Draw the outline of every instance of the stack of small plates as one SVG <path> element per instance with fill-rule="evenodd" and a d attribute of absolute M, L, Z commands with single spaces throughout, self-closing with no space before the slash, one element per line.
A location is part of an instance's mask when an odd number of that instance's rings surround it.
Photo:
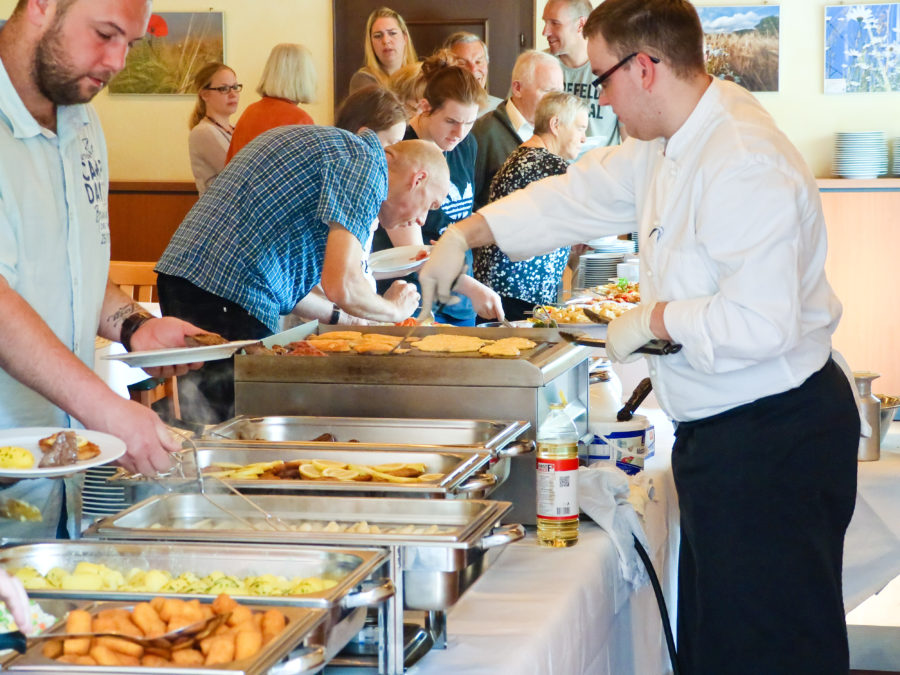
<path fill-rule="evenodd" d="M 578 287 L 585 288 L 608 283 L 609 279 L 616 278 L 617 264 L 624 261 L 624 253 L 605 253 L 595 252 L 582 255 L 579 260 L 578 279 Z"/>
<path fill-rule="evenodd" d="M 892 159 L 891 176 L 900 176 L 900 137 L 892 139 Z"/>
<path fill-rule="evenodd" d="M 88 469 L 85 473 L 84 484 L 82 491 L 82 512 L 84 517 L 95 517 L 116 514 L 129 507 L 132 503 L 126 498 L 124 486 L 108 485 L 106 480 L 116 472 L 116 466 L 100 466 Z"/>
<path fill-rule="evenodd" d="M 608 253 L 623 254 L 634 253 L 636 248 L 634 241 L 620 239 L 614 235 L 610 237 L 604 237 L 585 242 L 598 253 Z"/>
<path fill-rule="evenodd" d="M 888 166 L 888 153 L 883 131 L 872 131 L 870 132 L 838 132 L 835 136 L 835 147 L 834 168 L 836 175 L 847 178 L 860 179 L 873 179 L 887 172 Z"/>

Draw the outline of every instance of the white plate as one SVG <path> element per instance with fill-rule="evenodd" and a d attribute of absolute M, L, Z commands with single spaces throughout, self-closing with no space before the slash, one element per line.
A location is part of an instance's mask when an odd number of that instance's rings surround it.
<path fill-rule="evenodd" d="M 100 454 L 89 460 L 81 461 L 70 465 L 41 468 L 37 467 L 30 469 L 12 469 L 0 468 L 0 477 L 23 478 L 39 478 L 59 476 L 78 472 L 117 460 L 125 453 L 126 444 L 118 438 L 108 434 L 91 430 L 71 429 L 78 435 L 99 446 Z M 0 430 L 0 446 L 16 446 L 26 448 L 34 457 L 36 466 L 44 455 L 39 446 L 39 440 L 66 429 L 57 427 L 28 427 L 15 429 Z"/>
<path fill-rule="evenodd" d="M 238 350 L 246 346 L 259 342 L 259 340 L 243 340 L 239 341 L 233 341 L 218 345 L 176 348 L 142 351 L 111 355 L 105 355 L 101 358 L 122 361 L 130 366 L 142 368 L 168 366 L 225 359 L 230 357 Z"/>
<path fill-rule="evenodd" d="M 413 260 L 417 253 L 424 250 L 430 253 L 431 246 L 425 245 L 411 245 L 387 249 L 371 253 L 369 259 L 369 266 L 376 279 L 385 279 L 403 276 L 419 269 L 428 258 L 420 260 Z"/>

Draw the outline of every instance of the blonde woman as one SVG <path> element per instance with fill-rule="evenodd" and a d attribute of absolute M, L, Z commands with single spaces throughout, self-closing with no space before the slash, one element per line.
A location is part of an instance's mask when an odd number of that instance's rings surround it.
<path fill-rule="evenodd" d="M 373 84 L 388 86 L 388 78 L 402 66 L 416 63 L 417 57 L 405 21 L 396 11 L 386 7 L 382 7 L 375 10 L 369 15 L 366 26 L 365 53 L 365 65 L 352 76 L 349 85 L 350 93 L 361 87 Z"/>
<path fill-rule="evenodd" d="M 243 85 L 237 82 L 235 72 L 223 63 L 212 62 L 200 69 L 196 75 L 194 81 L 198 96 L 196 104 L 190 120 L 189 150 L 191 166 L 198 192 L 202 195 L 224 167 L 227 153 L 234 129 L 229 120 L 236 110 L 239 102 L 239 94 Z"/>
<path fill-rule="evenodd" d="M 280 43 L 273 48 L 268 58 L 256 91 L 263 98 L 247 107 L 241 116 L 235 128 L 226 159 L 226 163 L 248 143 L 263 132 L 279 126 L 297 124 L 314 124 L 313 120 L 309 114 L 299 107 L 299 103 L 309 103 L 314 100 L 317 83 L 317 74 L 310 51 L 304 45 L 292 43 Z"/>

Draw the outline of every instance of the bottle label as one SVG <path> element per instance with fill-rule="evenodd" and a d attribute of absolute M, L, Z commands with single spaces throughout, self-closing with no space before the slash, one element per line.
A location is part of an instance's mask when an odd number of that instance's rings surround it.
<path fill-rule="evenodd" d="M 537 516 L 544 519 L 560 521 L 578 520 L 577 485 L 577 476 L 579 464 L 578 458 L 555 459 L 538 457 L 537 462 Z"/>

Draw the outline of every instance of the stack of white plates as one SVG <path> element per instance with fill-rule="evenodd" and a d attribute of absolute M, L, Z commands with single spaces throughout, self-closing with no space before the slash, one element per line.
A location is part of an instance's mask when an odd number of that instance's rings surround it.
<path fill-rule="evenodd" d="M 116 471 L 116 467 L 110 466 L 101 466 L 88 469 L 85 473 L 82 495 L 82 514 L 87 517 L 93 517 L 116 514 L 129 507 L 131 503 L 125 494 L 125 487 L 119 486 L 107 485 L 107 478 L 113 475 Z"/>
<path fill-rule="evenodd" d="M 635 242 L 630 240 L 624 240 L 612 235 L 611 237 L 604 237 L 588 241 L 587 245 L 594 249 L 598 253 L 610 253 L 623 254 L 634 253 L 636 249 Z"/>
<path fill-rule="evenodd" d="M 900 176 L 900 137 L 892 139 L 892 161 L 891 176 Z"/>
<path fill-rule="evenodd" d="M 873 179 L 887 172 L 888 166 L 888 153 L 883 131 L 872 131 L 870 132 L 838 132 L 835 136 L 835 148 L 834 167 L 836 175 L 847 178 L 862 179 Z"/>
<path fill-rule="evenodd" d="M 609 279 L 616 278 L 617 264 L 624 261 L 624 253 L 602 253 L 596 252 L 583 254 L 579 259 L 578 278 L 578 287 L 585 288 L 608 283 Z"/>

